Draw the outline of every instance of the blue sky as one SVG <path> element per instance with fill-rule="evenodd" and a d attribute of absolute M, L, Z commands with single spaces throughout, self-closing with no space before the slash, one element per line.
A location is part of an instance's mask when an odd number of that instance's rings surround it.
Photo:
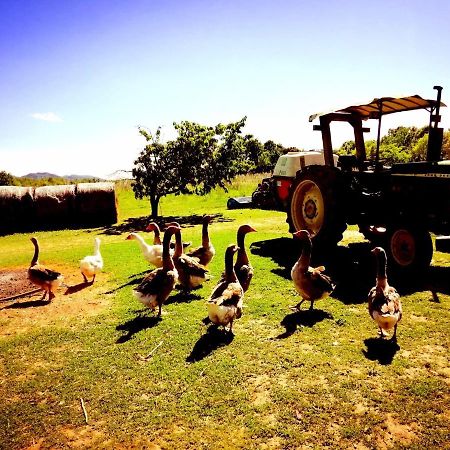
<path fill-rule="evenodd" d="M 302 148 L 321 148 L 320 134 L 313 131 L 307 117 L 313 113 L 369 101 L 376 97 L 418 94 L 428 98 L 435 98 L 434 84 L 443 85 L 443 101 L 450 104 L 450 4 L 447 0 L 377 1 L 334 0 L 321 2 L 305 1 L 213 1 L 113 1 L 80 0 L 66 1 L 0 0 L 0 168 L 16 175 L 45 170 L 61 175 L 77 173 L 104 176 L 118 169 L 129 170 L 145 143 L 136 130 L 139 124 L 154 130 L 160 125 L 167 140 L 174 137 L 172 123 L 187 120 L 209 125 L 234 121 L 248 117 L 244 133 L 253 134 L 263 142 L 272 139 L 284 145 Z M 384 120 L 383 129 L 399 125 L 425 125 L 429 119 L 426 112 L 394 115 Z M 349 130 L 337 127 L 334 146 L 351 137 Z M 450 128 L 450 111 L 443 107 L 443 127 Z M 372 130 L 375 135 L 376 123 L 368 123 Z"/>

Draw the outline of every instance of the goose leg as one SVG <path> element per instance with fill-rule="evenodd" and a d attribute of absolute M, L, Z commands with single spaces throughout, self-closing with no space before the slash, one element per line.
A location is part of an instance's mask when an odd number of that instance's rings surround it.
<path fill-rule="evenodd" d="M 49 291 L 49 301 L 53 301 L 52 300 L 55 296 L 55 294 L 51 291 Z"/>
<path fill-rule="evenodd" d="M 85 274 L 82 274 L 84 279 L 84 283 L 87 283 L 88 281 L 87 276 L 86 278 Z"/>
<path fill-rule="evenodd" d="M 300 311 L 300 308 L 302 304 L 305 300 L 303 298 L 298 304 L 294 306 L 292 306 L 288 307 L 292 310 L 296 311 Z"/>
<path fill-rule="evenodd" d="M 95 280 L 96 275 L 95 273 L 91 282 L 91 284 L 93 284 Z"/>
<path fill-rule="evenodd" d="M 314 300 L 313 302 L 312 300 L 310 306 L 309 310 L 312 311 L 313 309 Z"/>
<path fill-rule="evenodd" d="M 396 342 L 397 340 L 396 336 L 397 328 L 397 324 L 395 324 L 394 328 L 394 332 L 391 339 L 392 342 Z"/>
<path fill-rule="evenodd" d="M 157 316 L 158 318 L 161 317 L 162 311 L 162 304 L 159 304 L 158 307 L 158 314 Z"/>

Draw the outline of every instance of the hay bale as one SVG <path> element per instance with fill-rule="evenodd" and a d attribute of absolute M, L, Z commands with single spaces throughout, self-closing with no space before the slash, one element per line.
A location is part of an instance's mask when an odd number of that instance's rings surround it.
<path fill-rule="evenodd" d="M 53 186 L 44 186 L 35 188 L 34 198 L 37 224 L 42 228 L 53 229 L 61 225 L 68 225 L 73 223 L 75 219 L 75 201 L 76 189 L 75 185 L 57 185 Z"/>
<path fill-rule="evenodd" d="M 117 200 L 115 192 L 115 184 L 111 182 L 98 182 L 96 183 L 78 183 L 76 191 L 76 219 L 79 224 L 90 225 L 110 225 L 116 223 L 118 218 Z"/>
<path fill-rule="evenodd" d="M 0 186 L 0 232 L 4 233 L 19 230 L 24 230 L 32 228 L 35 219 L 34 212 L 34 204 L 33 200 L 34 194 L 34 188 L 30 187 L 4 186 Z"/>

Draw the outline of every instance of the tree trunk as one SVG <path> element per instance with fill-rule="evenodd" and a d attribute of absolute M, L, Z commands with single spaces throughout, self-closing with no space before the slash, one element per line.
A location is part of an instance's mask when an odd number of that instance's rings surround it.
<path fill-rule="evenodd" d="M 159 200 L 160 200 L 159 196 L 154 196 L 156 197 L 150 197 L 151 211 L 151 217 L 153 218 L 157 218 L 158 216 L 158 210 Z"/>

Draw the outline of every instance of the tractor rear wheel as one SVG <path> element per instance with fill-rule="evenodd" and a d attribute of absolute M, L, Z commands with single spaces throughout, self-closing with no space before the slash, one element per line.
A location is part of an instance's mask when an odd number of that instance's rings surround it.
<path fill-rule="evenodd" d="M 414 272 L 418 270 L 425 269 L 430 265 L 432 259 L 433 249 L 432 240 L 429 232 L 421 228 L 413 228 L 405 226 L 397 226 L 388 228 L 386 250 L 392 267 L 402 272 Z"/>
<path fill-rule="evenodd" d="M 308 166 L 298 174 L 291 188 L 289 202 L 287 221 L 292 232 L 304 229 L 308 230 L 315 245 L 335 245 L 340 241 L 346 228 L 345 215 L 342 208 L 341 199 L 340 173 L 337 169 L 325 166 Z"/>

